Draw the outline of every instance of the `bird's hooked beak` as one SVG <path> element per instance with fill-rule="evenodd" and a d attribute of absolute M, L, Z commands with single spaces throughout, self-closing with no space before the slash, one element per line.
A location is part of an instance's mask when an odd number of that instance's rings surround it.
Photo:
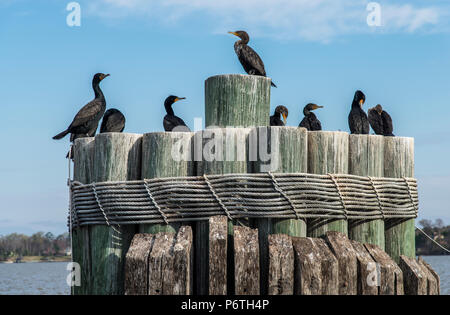
<path fill-rule="evenodd" d="M 361 108 L 364 104 L 365 102 L 362 98 L 359 102 Z"/>
<path fill-rule="evenodd" d="M 111 75 L 110 74 L 106 74 L 100 77 L 100 81 L 101 81 L 107 77 Z"/>
<path fill-rule="evenodd" d="M 313 106 L 313 110 L 320 109 L 318 108 L 323 108 L 323 106 L 315 105 Z"/>
<path fill-rule="evenodd" d="M 282 115 L 284 123 L 285 125 L 287 121 L 287 117 L 286 113 L 283 112 Z"/>
<path fill-rule="evenodd" d="M 185 97 L 179 97 L 181 98 L 177 97 L 174 101 L 174 102 L 178 102 L 178 101 L 186 99 Z"/>
<path fill-rule="evenodd" d="M 235 32 L 228 32 L 228 33 L 236 36 L 239 37 L 239 35 Z"/>

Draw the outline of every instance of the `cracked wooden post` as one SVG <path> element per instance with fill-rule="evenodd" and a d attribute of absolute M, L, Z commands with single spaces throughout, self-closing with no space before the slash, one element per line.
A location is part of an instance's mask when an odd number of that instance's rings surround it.
<path fill-rule="evenodd" d="M 423 271 L 421 267 L 417 261 L 413 258 L 404 255 L 400 255 L 400 261 L 399 266 L 403 272 L 404 282 L 404 291 L 405 295 L 427 295 L 427 275 Z"/>
<path fill-rule="evenodd" d="M 125 264 L 125 295 L 148 295 L 148 278 L 149 258 L 152 248 L 155 236 L 150 234 L 136 234 L 133 238 L 129 249 L 126 255 Z"/>
<path fill-rule="evenodd" d="M 312 131 L 314 132 L 308 132 L 308 173 L 317 174 L 348 174 L 349 142 L 349 134 L 344 132 Z M 348 224 L 346 219 L 322 219 L 316 219 L 308 220 L 307 224 L 308 232 L 308 236 L 313 237 L 324 237 L 327 231 L 338 231 L 348 236 Z"/>
<path fill-rule="evenodd" d="M 404 277 L 402 271 L 396 263 L 389 255 L 376 245 L 370 244 L 364 244 L 365 247 L 371 256 L 377 264 L 377 272 L 379 272 L 378 282 L 379 291 L 379 295 L 404 295 L 404 285 L 403 281 Z"/>
<path fill-rule="evenodd" d="M 270 108 L 270 79 L 259 76 L 233 75 L 219 75 L 208 78 L 205 82 L 205 125 L 207 130 L 196 133 L 194 143 L 195 150 L 194 155 L 196 165 L 197 175 L 241 173 L 249 173 L 251 168 L 248 158 L 248 146 L 247 139 L 250 129 L 245 127 L 269 126 Z M 208 242 L 208 232 L 207 222 L 200 222 L 195 226 L 201 234 L 196 241 L 201 242 L 196 244 L 197 249 L 206 247 Z M 234 292 L 234 260 L 230 259 L 227 264 L 228 283 L 227 288 L 228 293 Z M 229 221 L 228 232 L 228 258 L 232 257 L 233 251 L 233 223 Z M 208 258 L 197 251 L 197 258 L 201 261 Z M 197 274 L 205 273 L 205 267 L 201 271 L 198 263 Z M 206 294 L 202 288 L 200 294 Z M 225 143 L 221 148 L 216 146 Z M 202 275 L 205 280 L 206 275 Z"/>
<path fill-rule="evenodd" d="M 260 279 L 259 256 L 258 231 L 244 226 L 234 226 L 234 261 L 235 275 L 234 279 L 235 283 L 235 288 L 234 295 L 260 295 Z"/>
<path fill-rule="evenodd" d="M 398 178 L 407 177 L 414 177 L 414 139 L 403 137 L 385 137 L 385 143 L 384 154 L 385 160 L 384 177 Z M 398 264 L 400 260 L 400 255 L 404 255 L 414 259 L 415 255 L 415 219 L 390 219 L 385 221 L 385 250 Z"/>
<path fill-rule="evenodd" d="M 362 243 L 356 242 L 358 241 L 351 240 L 351 242 L 356 254 L 358 263 L 357 282 L 357 289 L 358 295 L 378 295 L 378 273 L 376 269 L 376 263 Z"/>
<path fill-rule="evenodd" d="M 283 234 L 274 234 L 268 236 L 269 257 L 268 280 L 268 295 L 293 295 L 294 291 L 294 252 L 291 238 L 287 235 Z"/>
<path fill-rule="evenodd" d="M 349 135 L 349 174 L 361 176 L 380 177 L 384 177 L 384 137 L 376 135 Z M 374 220 L 349 220 L 349 238 L 362 243 L 368 243 L 376 245 L 385 250 L 384 219 L 376 219 Z"/>
<path fill-rule="evenodd" d="M 278 173 L 307 173 L 307 146 L 308 138 L 306 128 L 290 127 L 256 127 L 250 132 L 249 139 L 249 143 L 250 151 L 255 155 L 249 160 L 256 160 L 253 164 L 253 173 L 267 172 Z M 264 218 L 252 220 L 252 225 L 257 228 L 259 232 L 261 276 L 261 294 L 267 294 L 269 286 L 268 279 L 269 264 L 268 257 L 268 236 L 271 234 L 284 234 L 297 237 L 306 237 L 306 219 L 271 219 Z"/>
<path fill-rule="evenodd" d="M 192 153 L 192 140 L 194 133 L 188 132 L 151 132 L 143 135 L 142 146 L 142 166 L 141 179 L 149 179 L 169 177 L 185 177 L 194 175 L 194 163 Z M 176 233 L 181 225 L 180 223 L 173 223 L 169 224 L 143 224 L 139 225 L 139 232 L 155 234 L 159 232 L 169 232 Z"/>
<path fill-rule="evenodd" d="M 347 236 L 341 233 L 334 231 L 330 231 L 326 233 L 326 240 L 329 247 L 337 259 L 339 267 L 339 295 L 357 295 L 357 257 L 350 240 L 349 240 Z"/>
<path fill-rule="evenodd" d="M 90 226 L 83 226 L 73 230 L 72 232 L 73 252 L 73 261 L 80 265 L 81 278 L 80 286 L 74 286 L 72 293 L 75 295 L 86 295 L 91 294 L 92 290 L 91 282 L 92 280 L 92 271 L 89 242 L 89 234 Z M 74 172 L 73 179 L 84 184 L 89 184 L 94 181 L 93 177 L 94 173 L 93 167 L 94 151 L 94 137 L 90 138 L 84 138 L 76 139 L 74 145 Z"/>
<path fill-rule="evenodd" d="M 135 232 L 135 225 L 93 225 L 90 229 L 90 250 L 92 262 L 92 294 L 104 294 L 119 295 L 124 293 L 124 264 L 125 256 Z M 139 180 L 141 173 L 141 153 L 142 135 L 122 133 L 106 133 L 95 136 L 94 169 L 94 182 Z"/>

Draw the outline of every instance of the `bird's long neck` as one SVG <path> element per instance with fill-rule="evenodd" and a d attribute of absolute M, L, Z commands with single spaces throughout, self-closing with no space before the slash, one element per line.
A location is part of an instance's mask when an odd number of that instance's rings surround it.
<path fill-rule="evenodd" d="M 95 97 L 96 99 L 100 98 L 104 99 L 104 95 L 101 89 L 100 90 L 99 82 L 93 82 L 93 89 L 95 93 Z"/>
<path fill-rule="evenodd" d="M 304 108 L 303 111 L 304 115 L 306 116 L 310 115 L 311 112 L 307 109 L 309 108 Z"/>
<path fill-rule="evenodd" d="M 240 39 L 242 40 L 238 40 L 235 44 L 236 45 L 247 45 L 249 43 L 249 39 Z"/>
<path fill-rule="evenodd" d="M 356 100 L 354 100 L 352 104 L 352 108 L 356 108 L 360 109 L 361 108 L 360 103 Z"/>
<path fill-rule="evenodd" d="M 172 104 L 168 103 L 164 103 L 166 104 L 164 105 L 166 110 L 166 113 L 169 115 L 174 116 L 174 112 L 172 108 Z"/>

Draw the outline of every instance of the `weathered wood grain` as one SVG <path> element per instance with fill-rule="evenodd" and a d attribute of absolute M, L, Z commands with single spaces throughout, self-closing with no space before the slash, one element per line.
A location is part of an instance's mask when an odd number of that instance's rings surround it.
<path fill-rule="evenodd" d="M 350 240 L 349 240 L 347 236 L 341 233 L 334 231 L 330 231 L 326 233 L 326 240 L 329 247 L 338 261 L 339 271 L 339 295 L 357 295 L 357 257 Z"/>
<path fill-rule="evenodd" d="M 322 288 L 321 280 L 322 276 L 321 271 L 321 257 L 316 248 L 313 239 L 302 237 L 293 237 L 292 240 L 294 251 L 295 270 L 294 275 L 294 293 L 297 295 L 318 295 L 322 294 Z"/>
<path fill-rule="evenodd" d="M 317 174 L 348 174 L 349 137 L 348 133 L 339 132 L 315 131 L 313 132 L 308 132 L 308 173 Z M 316 220 L 308 220 L 307 224 L 308 232 L 308 236 L 313 237 L 324 237 L 327 231 L 337 231 L 348 235 L 348 224 L 346 220 L 341 219 L 337 220 L 333 219 L 318 219 Z"/>
<path fill-rule="evenodd" d="M 320 256 L 321 266 L 321 295 L 339 295 L 339 263 L 337 259 L 327 245 L 326 241 L 324 239 L 314 238 L 313 241 L 317 249 Z"/>
<path fill-rule="evenodd" d="M 397 264 L 393 261 L 389 255 L 376 245 L 370 244 L 363 244 L 368 251 L 371 256 L 377 264 L 377 270 L 379 274 L 379 295 L 404 295 L 404 289 L 403 280 L 404 276 L 402 271 Z"/>
<path fill-rule="evenodd" d="M 234 261 L 235 273 L 234 271 L 235 290 L 234 294 L 239 295 L 260 295 L 260 279 L 259 256 L 258 231 L 244 226 L 234 226 Z"/>
<path fill-rule="evenodd" d="M 92 294 L 106 294 L 119 295 L 124 293 L 124 262 L 125 256 L 135 232 L 135 227 L 131 225 L 112 226 L 104 225 L 95 225 L 90 227 L 90 253 L 92 261 Z M 122 133 L 106 133 L 95 136 L 94 169 L 94 182 L 135 180 L 140 179 L 141 169 L 141 153 L 142 135 Z"/>
<path fill-rule="evenodd" d="M 269 126 L 270 108 L 270 91 L 271 79 L 266 77 L 234 74 L 228 75 L 219 75 L 208 78 L 205 83 L 205 119 L 206 127 L 242 127 L 265 126 Z"/>
<path fill-rule="evenodd" d="M 405 295 L 427 295 L 427 277 L 423 272 L 417 261 L 413 258 L 404 255 L 400 255 L 400 261 L 399 266 L 403 272 L 404 282 L 404 289 Z"/>
<path fill-rule="evenodd" d="M 356 242 L 358 241 L 351 240 L 352 246 L 355 251 L 358 263 L 357 282 L 357 289 L 358 295 L 378 295 L 378 285 L 379 281 L 378 274 L 376 267 L 376 263 L 362 243 Z"/>
<path fill-rule="evenodd" d="M 192 140 L 194 133 L 186 132 L 155 132 L 143 134 L 142 147 L 142 164 L 141 179 L 149 179 L 165 177 L 182 177 L 195 175 L 194 170 L 194 163 L 192 153 Z M 159 232 L 170 232 L 175 233 L 182 224 L 176 223 L 170 224 L 143 224 L 139 226 L 140 233 L 150 233 L 155 234 Z"/>
<path fill-rule="evenodd" d="M 216 216 L 209 219 L 209 231 L 208 248 L 209 252 L 208 254 L 209 258 L 207 262 L 209 262 L 209 266 L 205 267 L 208 271 L 207 283 L 208 287 L 207 291 L 209 295 L 227 295 L 227 249 L 228 229 L 227 216 Z"/>
<path fill-rule="evenodd" d="M 437 280 L 427 267 L 423 262 L 424 261 L 419 259 L 416 261 L 418 266 L 419 266 L 422 273 L 422 274 L 426 280 L 426 295 L 438 295 L 438 290 L 439 292 Z"/>
<path fill-rule="evenodd" d="M 136 234 L 133 238 L 125 259 L 125 295 L 147 295 L 148 291 L 148 277 L 149 257 L 154 240 L 154 235 L 148 234 Z"/>
<path fill-rule="evenodd" d="M 175 244 L 174 243 L 173 253 L 174 257 L 173 270 L 174 283 L 172 292 L 169 294 L 176 295 L 191 295 L 193 292 L 193 244 L 193 237 L 192 228 L 189 226 L 183 225 L 178 231 Z"/>
<path fill-rule="evenodd" d="M 148 295 L 166 295 L 173 291 L 173 265 L 174 261 L 173 246 L 175 235 L 172 233 L 160 232 L 155 235 L 152 250 L 149 257 L 149 272 L 148 277 L 149 285 Z"/>
<path fill-rule="evenodd" d="M 403 177 L 414 177 L 414 139 L 402 137 L 385 137 L 385 146 L 384 150 L 385 158 L 384 177 L 400 178 Z M 400 255 L 405 255 L 411 258 L 415 257 L 415 219 L 391 219 L 385 221 L 385 237 L 386 251 L 398 264 Z"/>
<path fill-rule="evenodd" d="M 73 253 L 73 261 L 79 264 L 81 273 L 80 286 L 74 286 L 72 292 L 75 295 L 84 295 L 91 294 L 92 290 L 92 269 L 90 253 L 90 229 L 87 225 L 86 227 L 80 227 L 72 231 Z M 94 138 L 81 138 L 75 140 L 74 147 L 74 175 L 73 179 L 87 185 L 93 181 L 94 169 L 93 163 L 94 153 Z"/>
<path fill-rule="evenodd" d="M 269 258 L 268 279 L 268 295 L 292 295 L 294 292 L 294 252 L 291 238 L 287 235 L 283 234 L 268 235 Z"/>
<path fill-rule="evenodd" d="M 248 160 L 248 134 L 251 128 L 220 128 L 218 129 L 209 129 L 197 132 L 194 137 L 194 159 L 196 162 L 196 174 L 199 176 L 216 174 L 247 173 L 252 168 Z M 228 277 L 227 292 L 234 292 L 234 270 L 233 247 L 233 225 L 238 222 L 228 222 L 227 273 Z M 207 246 L 208 239 L 208 222 L 196 222 L 196 229 L 198 237 L 196 237 L 196 253 L 197 261 L 208 261 L 208 257 L 207 252 L 199 250 Z M 207 278 L 206 274 L 207 270 L 202 265 L 196 264 L 196 274 L 200 276 L 204 284 Z M 199 294 L 205 294 L 205 285 L 200 285 L 198 289 Z M 240 224 L 248 225 L 248 220 L 244 218 L 240 220 Z M 236 195 L 237 199 L 240 196 Z"/>
<path fill-rule="evenodd" d="M 307 131 L 305 128 L 289 127 L 258 127 L 251 130 L 249 137 L 249 159 L 253 161 L 252 172 L 255 173 L 263 172 L 284 173 L 307 173 Z M 298 237 L 305 237 L 307 232 L 305 219 L 263 219 L 253 220 L 252 225 L 257 228 L 259 232 L 261 277 L 261 294 L 267 294 L 269 285 L 267 276 L 268 274 L 268 236 L 271 234 L 285 234 Z"/>
<path fill-rule="evenodd" d="M 376 135 L 349 135 L 349 174 L 361 176 L 379 177 L 383 177 L 384 173 L 384 137 Z M 381 218 L 376 220 L 349 220 L 349 238 L 362 243 L 375 244 L 384 250 L 385 246 L 384 222 Z"/>
<path fill-rule="evenodd" d="M 428 291 L 428 294 L 432 295 L 433 292 L 436 295 L 440 295 L 440 278 L 439 276 L 433 268 L 420 256 L 418 259 L 418 261 L 421 265 L 422 266 L 428 269 L 428 270 L 434 278 L 436 282 L 436 290 L 434 290 L 431 288 L 432 289 Z"/>

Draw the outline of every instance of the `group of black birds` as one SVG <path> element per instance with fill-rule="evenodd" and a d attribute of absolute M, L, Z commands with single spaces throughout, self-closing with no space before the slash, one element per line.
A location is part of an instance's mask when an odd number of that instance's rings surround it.
<path fill-rule="evenodd" d="M 93 137 L 97 130 L 99 122 L 103 118 L 99 133 L 112 132 L 123 132 L 125 125 L 125 116 L 118 110 L 113 108 L 106 111 L 106 101 L 99 83 L 110 74 L 96 73 L 93 78 L 92 85 L 95 95 L 94 100 L 85 105 L 76 115 L 72 122 L 66 130 L 52 138 L 57 140 L 63 138 L 70 133 L 71 142 L 78 138 Z M 352 134 L 369 134 L 369 123 L 377 135 L 393 136 L 393 129 L 392 120 L 388 113 L 379 105 L 370 109 L 368 116 L 362 108 L 366 98 L 363 92 L 356 91 L 349 116 L 349 126 Z M 230 32 L 241 39 L 234 43 L 234 49 L 240 62 L 247 74 L 267 77 L 264 64 L 257 53 L 248 45 L 250 39 L 248 34 L 244 31 Z M 172 106 L 175 103 L 186 98 L 170 95 L 164 102 L 166 113 L 163 122 L 164 129 L 169 132 L 174 130 L 181 131 L 190 131 L 183 120 L 175 115 Z M 322 131 L 321 123 L 312 111 L 324 107 L 311 103 L 305 106 L 303 110 L 304 117 L 299 126 L 312 131 Z M 270 118 L 270 126 L 285 126 L 288 115 L 288 109 L 281 105 L 276 107 L 275 112 Z M 277 87 L 272 81 L 271 86 Z"/>

